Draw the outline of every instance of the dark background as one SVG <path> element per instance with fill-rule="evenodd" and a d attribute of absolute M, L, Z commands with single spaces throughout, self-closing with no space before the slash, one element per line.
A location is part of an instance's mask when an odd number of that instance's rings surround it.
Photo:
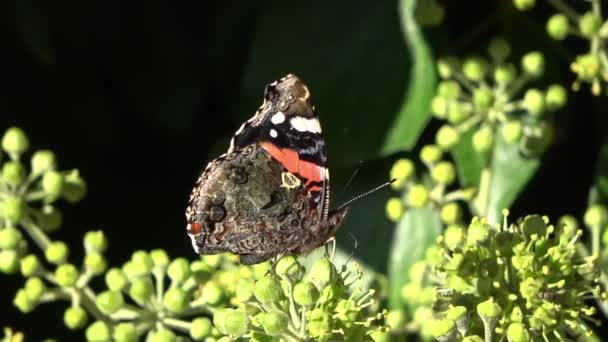
<path fill-rule="evenodd" d="M 78 205 L 59 205 L 64 213 L 64 228 L 51 237 L 69 242 L 74 263 L 82 256 L 81 237 L 89 229 L 104 229 L 110 240 L 109 258 L 111 265 L 121 265 L 135 249 L 165 248 L 171 256 L 194 256 L 185 230 L 184 208 L 192 185 L 206 162 L 225 151 L 232 133 L 260 106 L 264 85 L 290 72 L 298 74 L 308 83 L 326 135 L 331 171 L 334 205 L 387 180 L 390 165 L 397 156 L 380 159 L 379 148 L 406 91 L 410 62 L 400 28 L 396 1 L 247 1 L 146 3 L 99 1 L 49 3 L 37 0 L 7 0 L 0 2 L 0 131 L 17 124 L 30 136 L 32 149 L 49 148 L 56 152 L 62 169 L 79 168 L 89 187 L 88 197 Z M 581 217 L 594 174 L 595 159 L 602 136 L 597 133 L 604 123 L 604 99 L 596 100 L 584 86 L 581 92 L 570 97 L 569 105 L 557 118 L 557 141 L 547 152 L 540 170 L 513 208 L 514 216 L 536 212 L 555 218 L 568 212 Z M 529 49 L 542 49 L 547 55 L 547 72 L 542 84 L 551 81 L 569 85 L 574 79 L 567 66 L 575 54 L 587 48 L 576 41 L 560 44 L 550 41 L 544 32 L 544 24 L 552 10 L 541 5 L 528 14 L 515 11 L 509 1 L 446 1 L 446 19 L 441 27 L 425 30 L 436 55 L 483 52 L 490 38 L 500 33 L 512 42 L 515 59 Z M 386 189 L 356 203 L 343 229 L 353 232 L 360 244 L 354 254 L 381 272 L 384 268 L 393 225 L 384 217 L 384 202 L 393 193 Z M 22 285 L 22 278 L 2 276 L 1 323 L 25 332 L 30 341 L 50 337 L 79 339 L 81 334 L 68 332 L 61 320 L 67 304 L 42 305 L 29 315 L 22 315 L 11 305 L 13 293 Z M 438 124 L 434 122 L 425 130 L 421 142 L 431 142 Z M 352 250 L 352 240 L 342 232 L 337 241 L 345 250 Z M 354 183 L 346 191 L 343 186 L 360 163 L 364 162 Z"/>

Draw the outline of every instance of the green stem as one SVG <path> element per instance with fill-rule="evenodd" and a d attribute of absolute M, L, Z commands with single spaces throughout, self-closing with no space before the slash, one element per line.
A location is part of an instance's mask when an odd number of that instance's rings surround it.
<path fill-rule="evenodd" d="M 487 217 L 488 213 L 487 211 L 489 192 L 490 188 L 491 174 L 491 169 L 488 167 L 484 167 L 481 171 L 480 181 L 477 195 L 473 203 L 473 207 L 475 210 L 477 215 L 484 217 Z"/>
<path fill-rule="evenodd" d="M 51 242 L 45 233 L 29 218 L 24 220 L 22 226 L 23 228 L 42 251 L 45 251 Z"/>
<path fill-rule="evenodd" d="M 191 322 L 189 322 L 173 318 L 166 318 L 162 320 L 162 323 L 173 329 L 178 330 L 182 332 L 188 333 L 190 330 L 191 326 Z"/>
<path fill-rule="evenodd" d="M 601 20 L 602 18 L 601 2 L 598 0 L 592 0 L 592 9 L 595 15 Z"/>
<path fill-rule="evenodd" d="M 592 255 L 598 257 L 599 257 L 600 253 L 600 243 L 601 227 L 598 225 L 594 225 L 596 226 L 591 227 L 592 247 Z"/>
<path fill-rule="evenodd" d="M 104 313 L 100 311 L 96 304 L 93 296 L 91 296 L 92 291 L 89 288 L 90 293 L 84 289 L 77 289 L 80 297 L 80 301 L 82 305 L 91 315 L 95 317 L 96 320 L 102 320 L 107 323 L 111 325 L 114 323 L 112 319 L 104 314 Z"/>
<path fill-rule="evenodd" d="M 579 18 L 579 14 L 572 8 L 564 2 L 561 0 L 548 0 L 549 3 L 559 11 L 562 12 L 572 20 L 573 22 L 578 23 Z"/>
<path fill-rule="evenodd" d="M 505 101 L 508 101 L 514 97 L 530 80 L 530 76 L 524 74 L 516 80 L 515 81 L 508 89 L 505 93 Z"/>
<path fill-rule="evenodd" d="M 600 268 L 600 273 L 599 282 L 604 289 L 608 289 L 608 275 L 604 269 Z M 589 252 L 586 246 L 581 242 L 577 242 L 576 245 L 577 252 L 584 258 L 589 256 Z M 596 298 L 596 301 L 601 311 L 605 314 L 603 315 L 608 317 L 608 303 Z"/>

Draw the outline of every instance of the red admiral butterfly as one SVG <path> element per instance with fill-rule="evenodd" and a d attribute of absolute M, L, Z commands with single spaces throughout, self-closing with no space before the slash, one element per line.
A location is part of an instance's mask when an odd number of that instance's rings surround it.
<path fill-rule="evenodd" d="M 186 212 L 188 233 L 195 251 L 200 254 L 213 254 L 228 251 L 239 255 L 242 264 L 259 263 L 281 254 L 305 254 L 322 245 L 332 237 L 348 211 L 348 206 L 334 211 L 329 211 L 329 173 L 325 145 L 320 124 L 311 102 L 309 89 L 297 76 L 290 74 L 266 86 L 263 103 L 253 117 L 243 123 L 231 140 L 228 151 L 208 164 L 197 181 L 192 191 Z"/>

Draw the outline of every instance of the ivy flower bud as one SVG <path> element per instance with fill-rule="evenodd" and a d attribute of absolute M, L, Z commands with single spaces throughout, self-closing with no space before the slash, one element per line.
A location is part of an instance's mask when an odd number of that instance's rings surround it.
<path fill-rule="evenodd" d="M 295 285 L 293 291 L 293 297 L 295 302 L 299 305 L 305 307 L 310 307 L 314 305 L 318 300 L 320 295 L 318 290 L 312 283 L 304 281 Z"/>
<path fill-rule="evenodd" d="M 537 89 L 528 89 L 524 96 L 523 103 L 523 107 L 532 115 L 537 117 L 541 115 L 545 108 L 545 100 L 543 92 Z"/>
<path fill-rule="evenodd" d="M 317 308 L 307 313 L 308 323 L 307 327 L 308 331 L 313 338 L 322 337 L 330 334 L 333 328 L 333 323 L 332 316 L 327 312 L 320 308 Z"/>
<path fill-rule="evenodd" d="M 100 253 L 96 252 L 92 252 L 85 255 L 84 262 L 85 269 L 92 273 L 96 275 L 102 274 L 107 268 L 108 264 L 105 257 Z"/>
<path fill-rule="evenodd" d="M 475 150 L 480 153 L 485 153 L 492 149 L 494 144 L 494 132 L 490 126 L 484 125 L 473 134 L 472 139 L 472 145 Z"/>
<path fill-rule="evenodd" d="M 140 306 L 144 305 L 152 296 L 154 293 L 154 288 L 151 281 L 148 277 L 143 278 L 137 278 L 133 280 L 129 288 L 128 293 L 131 298 Z"/>
<path fill-rule="evenodd" d="M 97 321 L 93 323 L 86 329 L 85 334 L 86 340 L 89 342 L 103 342 L 110 341 L 111 335 L 111 331 L 109 326 L 105 322 L 101 321 Z"/>
<path fill-rule="evenodd" d="M 443 125 L 437 132 L 435 139 L 437 145 L 444 151 L 449 150 L 459 142 L 460 136 L 459 132 L 451 126 L 447 125 Z"/>
<path fill-rule="evenodd" d="M 547 89 L 545 97 L 545 102 L 546 106 L 549 111 L 554 111 L 563 107 L 567 102 L 567 93 L 566 89 L 562 86 L 558 84 L 553 84 Z"/>
<path fill-rule="evenodd" d="M 56 168 L 56 160 L 55 155 L 52 151 L 48 150 L 40 150 L 33 153 L 31 160 L 31 172 L 35 175 L 40 175 L 48 171 L 54 171 Z"/>
<path fill-rule="evenodd" d="M 438 95 L 447 100 L 457 100 L 461 93 L 461 87 L 456 81 L 452 80 L 444 80 L 439 83 L 437 90 Z"/>
<path fill-rule="evenodd" d="M 601 227 L 607 223 L 608 223 L 608 210 L 602 205 L 597 204 L 593 205 L 586 210 L 583 220 L 586 226 L 591 227 Z"/>
<path fill-rule="evenodd" d="M 428 164 L 433 164 L 440 160 L 442 156 L 443 152 L 437 145 L 433 145 L 429 144 L 422 147 L 420 151 L 420 159 L 424 162 Z"/>
<path fill-rule="evenodd" d="M 166 267 L 169 263 L 170 261 L 168 256 L 165 250 L 161 249 L 155 249 L 150 252 L 150 256 L 152 260 L 155 267 L 159 267 L 162 268 Z"/>
<path fill-rule="evenodd" d="M 21 184 L 25 177 L 25 171 L 22 165 L 18 162 L 13 161 L 9 161 L 3 164 L 2 171 L 2 179 L 8 184 L 13 187 L 15 187 Z"/>
<path fill-rule="evenodd" d="M 275 302 L 279 300 L 283 291 L 279 282 L 271 277 L 266 277 L 256 282 L 254 286 L 254 294 L 257 300 L 264 304 L 269 304 Z"/>
<path fill-rule="evenodd" d="M 266 334 L 270 336 L 280 336 L 287 329 L 289 321 L 289 317 L 285 313 L 278 311 L 270 311 L 270 312 L 262 314 L 261 319 L 261 324 Z"/>
<path fill-rule="evenodd" d="M 208 337 L 212 334 L 213 325 L 210 319 L 205 317 L 201 317 L 193 320 L 191 324 L 189 333 L 191 338 L 196 341 L 203 341 L 207 337 Z"/>
<path fill-rule="evenodd" d="M 0 272 L 8 274 L 12 274 L 16 273 L 19 269 L 20 262 L 18 254 L 16 250 L 9 249 L 11 250 L 0 250 Z"/>
<path fill-rule="evenodd" d="M 63 319 L 65 324 L 67 328 L 71 330 L 75 330 L 83 328 L 88 322 L 88 315 L 86 311 L 81 307 L 68 307 L 64 312 Z"/>
<path fill-rule="evenodd" d="M 60 172 L 54 171 L 48 171 L 44 173 L 42 179 L 41 184 L 43 191 L 52 197 L 56 197 L 60 195 L 63 188 L 65 182 L 64 177 Z"/>
<path fill-rule="evenodd" d="M 235 293 L 238 301 L 243 303 L 248 301 L 253 297 L 254 287 L 254 282 L 252 279 L 244 278 L 240 278 L 237 283 Z"/>
<path fill-rule="evenodd" d="M 537 298 L 545 282 L 541 279 L 537 279 L 529 277 L 520 283 L 519 289 L 522 297 L 528 301 L 531 301 Z"/>
<path fill-rule="evenodd" d="M 536 0 L 513 0 L 513 3 L 516 8 L 521 11 L 526 11 L 534 7 L 536 3 Z"/>
<path fill-rule="evenodd" d="M 442 161 L 433 167 L 431 171 L 431 176 L 435 182 L 445 185 L 449 185 L 454 182 L 456 175 L 454 165 L 450 162 L 446 161 Z"/>
<path fill-rule="evenodd" d="M 392 183 L 392 187 L 396 189 L 402 188 L 405 183 L 411 178 L 415 170 L 414 165 L 412 161 L 408 159 L 398 159 L 393 165 L 390 171 L 390 175 L 391 179 L 396 179 L 396 181 Z"/>
<path fill-rule="evenodd" d="M 38 277 L 29 277 L 25 283 L 24 289 L 29 299 L 35 302 L 39 301 L 41 297 L 46 290 L 46 286 L 42 280 Z"/>
<path fill-rule="evenodd" d="M 24 277 L 29 277 L 40 274 L 43 269 L 41 264 L 37 256 L 33 254 L 30 254 L 20 260 L 20 268 L 21 272 Z"/>
<path fill-rule="evenodd" d="M 477 305 L 477 311 L 483 322 L 485 326 L 490 326 L 490 331 L 494 329 L 496 323 L 500 317 L 502 313 L 502 309 L 498 303 L 497 304 L 491 296 L 489 299 Z"/>
<path fill-rule="evenodd" d="M 448 57 L 444 58 L 440 58 L 437 63 L 437 70 L 440 77 L 445 79 L 450 78 L 451 78 L 454 72 L 454 68 L 458 67 L 459 63 L 457 59 L 453 57 Z"/>
<path fill-rule="evenodd" d="M 166 292 L 164 296 L 163 302 L 166 308 L 170 311 L 174 313 L 180 313 L 187 309 L 189 305 L 189 296 L 187 292 L 181 288 L 177 287 L 173 287 Z"/>
<path fill-rule="evenodd" d="M 117 268 L 111 268 L 106 272 L 105 277 L 105 282 L 107 287 L 111 290 L 115 291 L 119 291 L 125 288 L 128 283 L 127 277 L 121 269 Z"/>
<path fill-rule="evenodd" d="M 501 133 L 503 138 L 507 144 L 512 144 L 516 142 L 521 138 L 522 134 L 522 123 L 518 120 L 510 120 L 506 122 L 501 126 Z"/>
<path fill-rule="evenodd" d="M 531 235 L 536 235 L 537 237 L 541 237 L 545 235 L 547 230 L 547 226 L 543 219 L 540 215 L 527 215 L 521 224 L 521 230 L 527 238 L 533 236 Z"/>
<path fill-rule="evenodd" d="M 482 81 L 486 75 L 488 70 L 488 63 L 483 59 L 479 57 L 470 57 L 465 60 L 462 66 L 462 72 L 466 78 L 472 81 Z"/>
<path fill-rule="evenodd" d="M 569 26 L 567 16 L 561 13 L 559 13 L 550 17 L 546 25 L 546 31 L 550 37 L 556 40 L 564 40 L 568 36 L 569 30 Z"/>
<path fill-rule="evenodd" d="M 56 208 L 50 205 L 45 205 L 37 216 L 40 227 L 44 232 L 50 233 L 55 231 L 59 229 L 62 223 L 62 215 L 60 211 Z"/>
<path fill-rule="evenodd" d="M 399 220 L 402 215 L 404 211 L 404 207 L 402 202 L 400 198 L 396 197 L 392 197 L 387 201 L 385 209 L 387 217 L 388 217 L 390 221 L 396 222 Z"/>
<path fill-rule="evenodd" d="M 164 328 L 160 328 L 155 331 L 151 331 L 148 335 L 147 339 L 145 340 L 148 342 L 177 342 L 177 338 L 175 334 L 170 330 Z"/>
<path fill-rule="evenodd" d="M 464 232 L 462 228 L 456 225 L 449 225 L 446 229 L 443 235 L 444 237 L 444 242 L 446 246 L 449 250 L 454 251 L 464 243 L 465 239 Z"/>
<path fill-rule="evenodd" d="M 401 328 L 406 324 L 407 320 L 406 313 L 402 310 L 390 310 L 386 315 L 385 319 L 385 323 L 393 330 L 395 330 Z"/>
<path fill-rule="evenodd" d="M 456 334 L 456 325 L 454 321 L 450 319 L 439 319 L 433 321 L 431 326 L 432 334 L 438 341 L 443 342 L 451 341 L 455 340 Z"/>
<path fill-rule="evenodd" d="M 511 83 L 515 78 L 517 74 L 517 70 L 513 64 L 501 64 L 495 68 L 494 73 L 494 79 L 498 84 L 503 85 L 507 85 Z"/>
<path fill-rule="evenodd" d="M 488 48 L 488 52 L 494 61 L 501 62 L 505 60 L 509 55 L 511 51 L 510 45 L 504 38 L 500 37 L 496 37 L 490 41 Z"/>
<path fill-rule="evenodd" d="M 489 225 L 484 221 L 477 218 L 474 218 L 469 226 L 467 234 L 467 244 L 472 246 L 484 242 L 488 239 L 489 235 Z"/>
<path fill-rule="evenodd" d="M 507 331 L 507 336 L 510 342 L 526 342 L 530 341 L 530 336 L 527 329 L 520 323 L 511 323 L 508 328 Z"/>
<path fill-rule="evenodd" d="M 138 342 L 138 335 L 134 324 L 132 323 L 123 322 L 116 325 L 113 332 L 112 336 L 114 341 L 119 342 Z"/>
<path fill-rule="evenodd" d="M 322 258 L 313 264 L 309 274 L 309 278 L 312 283 L 319 289 L 323 289 L 329 284 L 334 282 L 337 276 L 336 270 L 334 266 L 328 258 Z"/>
<path fill-rule="evenodd" d="M 117 291 L 105 291 L 96 296 L 96 303 L 99 308 L 103 312 L 107 314 L 111 314 L 119 310 L 124 304 L 124 299 L 121 292 Z"/>
<path fill-rule="evenodd" d="M 20 222 L 27 212 L 27 207 L 25 201 L 21 198 L 9 196 L 5 198 L 4 203 L 2 203 L 2 216 L 8 221 L 12 223 L 16 223 Z"/>
<path fill-rule="evenodd" d="M 591 38 L 598 32 L 602 24 L 601 20 L 593 11 L 588 11 L 581 16 L 578 23 L 580 32 L 586 37 Z"/>
<path fill-rule="evenodd" d="M 302 269 L 300 265 L 294 256 L 289 255 L 281 258 L 276 265 L 276 273 L 280 276 L 286 277 L 294 281 L 300 280 L 303 274 Z"/>
<path fill-rule="evenodd" d="M 454 102 L 450 104 L 449 109 L 447 115 L 447 119 L 450 124 L 454 125 L 458 125 L 471 115 L 472 112 L 469 103 L 464 103 Z"/>
<path fill-rule="evenodd" d="M 22 240 L 22 236 L 21 232 L 17 229 L 11 226 L 8 226 L 0 230 L 0 248 L 5 249 L 15 249 Z"/>
<path fill-rule="evenodd" d="M 70 264 L 62 264 L 57 267 L 55 271 L 55 277 L 57 284 L 63 287 L 70 287 L 76 284 L 77 279 L 78 281 L 79 274 L 78 269 L 74 265 Z"/>
<path fill-rule="evenodd" d="M 86 195 L 87 191 L 87 185 L 84 179 L 81 178 L 78 170 L 75 169 L 69 172 L 65 177 L 65 184 L 63 188 L 62 196 L 70 203 L 75 203 L 81 200 Z"/>
<path fill-rule="evenodd" d="M 414 184 L 416 185 L 411 186 L 407 193 L 406 197 L 406 201 L 408 205 L 414 208 L 420 208 L 424 207 L 427 203 L 429 198 L 429 193 L 427 189 L 424 185 L 418 184 Z"/>
<path fill-rule="evenodd" d="M 23 313 L 27 313 L 31 312 L 34 308 L 36 304 L 31 300 L 29 298 L 26 293 L 24 289 L 19 289 L 21 290 L 18 290 L 13 300 L 13 305 L 18 308 L 17 309 Z"/>
<path fill-rule="evenodd" d="M 11 155 L 15 156 L 21 154 L 26 151 L 29 147 L 29 141 L 26 135 L 23 130 L 17 127 L 10 127 L 5 133 L 1 141 L 2 149 Z"/>
<path fill-rule="evenodd" d="M 544 71 L 544 58 L 542 54 L 538 51 L 530 52 L 523 56 L 521 61 L 523 72 L 533 77 L 538 77 L 542 75 Z"/>
<path fill-rule="evenodd" d="M 223 297 L 223 292 L 221 287 L 213 281 L 209 281 L 204 285 L 202 290 L 201 299 L 204 303 L 212 305 L 218 305 L 222 301 Z"/>
<path fill-rule="evenodd" d="M 234 337 L 239 337 L 245 334 L 249 330 L 249 326 L 250 322 L 248 317 L 246 313 L 240 310 L 231 310 L 224 316 L 223 325 L 224 328 L 227 333 Z"/>
<path fill-rule="evenodd" d="M 449 309 L 447 313 L 446 318 L 450 319 L 456 322 L 456 326 L 461 335 L 465 336 L 467 334 L 468 326 L 468 321 L 469 321 L 466 307 L 462 306 L 454 306 Z"/>
<path fill-rule="evenodd" d="M 492 107 L 494 103 L 494 96 L 492 90 L 486 86 L 483 86 L 478 88 L 473 91 L 473 103 L 476 108 L 481 111 L 485 111 Z"/>
<path fill-rule="evenodd" d="M 49 244 L 45 252 L 45 256 L 47 260 L 51 263 L 56 264 L 61 264 L 67 261 L 69 251 L 67 245 L 61 241 L 55 241 Z"/>
<path fill-rule="evenodd" d="M 98 252 L 103 253 L 107 249 L 108 243 L 107 239 L 103 231 L 99 230 L 95 231 L 90 231 L 86 233 L 83 239 L 83 243 L 84 245 L 85 251 L 90 252 Z"/>
<path fill-rule="evenodd" d="M 190 270 L 190 266 L 188 260 L 184 258 L 177 258 L 170 263 L 167 270 L 167 273 L 169 277 L 173 282 L 180 283 L 186 280 L 191 274 Z"/>
<path fill-rule="evenodd" d="M 439 119 L 443 119 L 446 118 L 448 111 L 448 104 L 449 102 L 444 98 L 440 96 L 435 96 L 431 101 L 431 112 L 433 116 Z"/>
<path fill-rule="evenodd" d="M 597 55 L 593 54 L 586 54 L 577 56 L 575 62 L 571 65 L 571 69 L 577 74 L 578 78 L 584 81 L 591 82 L 600 75 L 601 69 L 602 69 L 600 60 Z"/>
<path fill-rule="evenodd" d="M 132 254 L 131 259 L 131 266 L 126 268 L 130 271 L 124 270 L 126 274 L 130 277 L 131 276 L 135 276 L 146 275 L 150 273 L 154 265 L 153 261 L 149 254 L 142 250 L 138 250 Z"/>

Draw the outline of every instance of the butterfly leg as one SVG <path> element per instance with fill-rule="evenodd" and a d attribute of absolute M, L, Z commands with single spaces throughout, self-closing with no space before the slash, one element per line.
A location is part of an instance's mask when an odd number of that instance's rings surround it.
<path fill-rule="evenodd" d="M 286 252 L 281 252 L 275 256 L 271 265 L 267 271 L 266 270 L 265 276 L 268 276 L 272 270 L 273 273 L 276 273 L 276 266 L 282 257 L 286 255 Z"/>
<path fill-rule="evenodd" d="M 333 262 L 335 256 L 336 248 L 336 239 L 333 235 L 332 237 L 328 239 L 325 243 L 325 257 L 330 258 L 331 261 Z M 329 248 L 328 246 L 330 242 L 332 245 L 332 249 L 330 254 L 329 252 Z"/>

